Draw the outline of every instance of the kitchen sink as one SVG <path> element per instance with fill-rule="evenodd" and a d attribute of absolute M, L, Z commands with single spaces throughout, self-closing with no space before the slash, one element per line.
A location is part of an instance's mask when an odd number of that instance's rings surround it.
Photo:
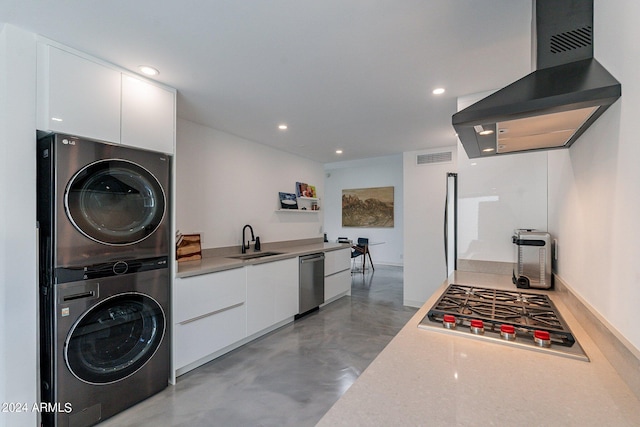
<path fill-rule="evenodd" d="M 261 252 L 251 253 L 233 256 L 228 256 L 227 258 L 237 259 L 242 260 L 250 260 L 258 258 L 268 257 L 269 256 L 280 255 L 283 253 L 281 252 L 276 252 L 269 251 L 265 252 Z"/>

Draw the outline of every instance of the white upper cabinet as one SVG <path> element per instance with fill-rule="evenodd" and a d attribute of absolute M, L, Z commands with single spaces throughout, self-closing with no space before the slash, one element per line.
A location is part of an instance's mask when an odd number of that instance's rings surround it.
<path fill-rule="evenodd" d="M 39 42 L 38 48 L 37 115 L 37 128 L 44 131 L 61 132 L 171 154 L 175 152 L 176 91 L 150 81 L 132 76 L 117 67 L 72 50 L 67 51 L 61 46 L 54 46 L 45 42 Z"/>
<path fill-rule="evenodd" d="M 49 45 L 38 44 L 37 127 L 42 130 L 68 133 L 113 142 L 120 142 L 120 99 L 121 73 L 115 70 Z"/>
<path fill-rule="evenodd" d="M 174 153 L 175 120 L 175 93 L 162 87 L 150 84 L 143 80 L 123 74 L 122 79 L 122 105 L 121 144 L 135 146 L 165 153 Z"/>

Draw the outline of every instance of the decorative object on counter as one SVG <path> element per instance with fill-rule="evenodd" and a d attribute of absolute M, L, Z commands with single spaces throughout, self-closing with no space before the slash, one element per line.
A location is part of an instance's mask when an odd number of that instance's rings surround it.
<path fill-rule="evenodd" d="M 292 193 L 279 192 L 280 208 L 283 209 L 298 209 L 298 205 L 296 195 Z"/>
<path fill-rule="evenodd" d="M 296 193 L 298 197 L 302 197 L 315 198 L 317 197 L 316 189 L 315 186 L 300 182 L 296 182 Z"/>
<path fill-rule="evenodd" d="M 201 248 L 201 239 L 200 234 L 176 234 L 177 241 L 176 246 L 176 258 L 178 262 L 198 260 L 202 259 Z"/>
<path fill-rule="evenodd" d="M 311 204 L 311 210 L 317 211 L 318 209 L 319 211 L 319 206 L 318 206 L 317 202 L 313 201 Z"/>
<path fill-rule="evenodd" d="M 530 229 L 516 229 L 512 237 L 512 241 L 516 246 L 516 261 L 513 267 L 513 276 L 512 281 L 519 288 L 527 288 L 549 289 L 553 287 L 551 237 L 549 233 Z"/>
<path fill-rule="evenodd" d="M 375 188 L 353 189 L 342 189 L 342 227 L 394 228 L 394 187 L 373 187 Z"/>

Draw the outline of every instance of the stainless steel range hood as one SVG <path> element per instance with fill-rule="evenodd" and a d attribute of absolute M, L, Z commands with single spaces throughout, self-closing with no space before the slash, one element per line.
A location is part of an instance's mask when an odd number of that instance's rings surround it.
<path fill-rule="evenodd" d="M 593 0 L 535 0 L 535 29 L 537 70 L 517 81 L 453 115 L 452 122 L 469 158 L 473 158 L 528 151 L 568 148 L 603 112 L 621 96 L 621 85 L 606 69 L 593 58 Z"/>

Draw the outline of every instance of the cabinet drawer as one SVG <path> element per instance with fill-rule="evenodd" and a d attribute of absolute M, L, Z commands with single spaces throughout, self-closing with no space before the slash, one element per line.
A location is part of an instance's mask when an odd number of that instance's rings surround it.
<path fill-rule="evenodd" d="M 246 337 L 246 304 L 238 306 L 220 312 L 188 323 L 174 325 L 174 368 L 179 369 L 241 340 Z"/>
<path fill-rule="evenodd" d="M 176 278 L 174 288 L 174 322 L 178 323 L 222 310 L 246 301 L 246 274 L 243 268 L 230 270 L 185 278 Z"/>
<path fill-rule="evenodd" d="M 338 250 L 325 252 L 325 277 L 335 273 L 345 270 L 350 269 L 351 265 L 351 249 L 347 248 Z"/>
<path fill-rule="evenodd" d="M 325 278 L 325 301 L 328 301 L 333 298 L 342 293 L 350 291 L 351 285 L 351 274 L 350 270 L 346 270 L 332 275 Z"/>

